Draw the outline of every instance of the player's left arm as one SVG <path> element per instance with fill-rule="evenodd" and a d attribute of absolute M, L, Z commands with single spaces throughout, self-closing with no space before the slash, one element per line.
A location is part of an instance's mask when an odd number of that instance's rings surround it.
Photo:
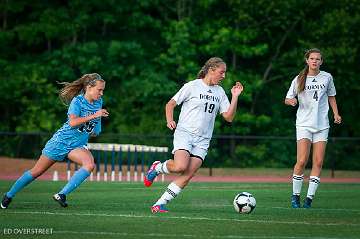
<path fill-rule="evenodd" d="M 243 86 L 240 82 L 236 82 L 236 84 L 231 88 L 232 97 L 229 108 L 228 109 L 226 112 L 222 113 L 223 118 L 227 121 L 230 122 L 232 122 L 235 116 L 235 115 L 237 108 L 237 104 L 239 95 L 241 94 L 243 90 Z"/>
<path fill-rule="evenodd" d="M 339 124 L 342 122 L 342 119 L 338 112 L 338 109 L 336 100 L 335 96 L 328 96 L 328 100 L 333 112 L 334 118 L 334 123 Z"/>

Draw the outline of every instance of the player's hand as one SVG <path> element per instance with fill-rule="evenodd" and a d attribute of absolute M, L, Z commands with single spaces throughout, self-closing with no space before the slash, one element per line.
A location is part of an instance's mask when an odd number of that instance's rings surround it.
<path fill-rule="evenodd" d="M 105 109 L 102 109 L 98 110 L 95 114 L 96 117 L 108 117 L 109 115 L 108 111 Z"/>
<path fill-rule="evenodd" d="M 334 123 L 339 124 L 343 121 L 342 120 L 341 116 L 337 114 L 338 115 L 334 115 Z"/>
<path fill-rule="evenodd" d="M 242 92 L 244 87 L 243 86 L 240 82 L 236 82 L 236 84 L 232 87 L 231 92 L 233 96 L 239 96 Z"/>
<path fill-rule="evenodd" d="M 167 123 L 167 127 L 172 130 L 174 130 L 176 127 L 176 122 L 174 121 L 168 121 Z"/>
<path fill-rule="evenodd" d="M 297 105 L 297 99 L 295 98 L 290 98 L 292 99 L 289 98 L 287 99 L 286 100 L 288 105 L 295 106 Z"/>

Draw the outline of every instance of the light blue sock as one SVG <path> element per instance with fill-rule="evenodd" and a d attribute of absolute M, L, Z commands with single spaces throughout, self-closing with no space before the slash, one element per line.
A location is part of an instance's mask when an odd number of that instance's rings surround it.
<path fill-rule="evenodd" d="M 21 190 L 31 182 L 35 179 L 31 174 L 29 169 L 28 171 L 24 172 L 22 176 L 19 178 L 17 180 L 13 185 L 10 190 L 6 193 L 7 197 L 13 198 L 17 192 L 18 192 Z"/>
<path fill-rule="evenodd" d="M 59 193 L 60 194 L 64 194 L 66 195 L 70 193 L 78 187 L 90 174 L 86 169 L 82 168 L 80 168 L 70 179 L 69 181 Z"/>

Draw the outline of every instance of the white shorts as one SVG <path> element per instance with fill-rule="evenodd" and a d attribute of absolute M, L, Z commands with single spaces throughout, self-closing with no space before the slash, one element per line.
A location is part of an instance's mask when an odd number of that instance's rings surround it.
<path fill-rule="evenodd" d="M 313 143 L 324 141 L 326 142 L 328 139 L 329 128 L 315 132 L 311 132 L 311 131 L 303 127 L 296 127 L 296 134 L 297 140 L 304 139 L 304 138 L 308 139 Z"/>
<path fill-rule="evenodd" d="M 174 147 L 172 151 L 173 155 L 177 150 L 183 149 L 189 152 L 191 156 L 195 156 L 199 157 L 203 160 L 205 159 L 209 147 L 210 141 L 210 139 L 197 136 L 184 131 L 176 130 L 175 129 L 173 143 Z"/>

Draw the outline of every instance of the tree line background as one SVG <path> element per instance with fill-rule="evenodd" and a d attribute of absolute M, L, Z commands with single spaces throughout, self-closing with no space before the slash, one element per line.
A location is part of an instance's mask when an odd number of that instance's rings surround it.
<path fill-rule="evenodd" d="M 308 1 L 294 0 L 129 0 L 73 0 L 35 1 L 17 0 L 0 0 L 0 131 L 13 133 L 32 132 L 43 132 L 52 133 L 66 121 L 66 107 L 60 103 L 57 93 L 60 88 L 57 82 L 72 81 L 86 73 L 99 72 L 107 83 L 104 97 L 105 105 L 111 116 L 103 122 L 103 134 L 122 135 L 153 135 L 164 136 L 165 140 L 158 140 L 158 144 L 166 142 L 171 146 L 171 133 L 166 127 L 164 112 L 165 103 L 188 81 L 193 80 L 206 60 L 213 56 L 222 57 L 227 63 L 228 69 L 227 76 L 222 85 L 230 98 L 230 89 L 236 80 L 243 83 L 245 90 L 239 99 L 237 115 L 231 125 L 218 118 L 213 133 L 224 136 L 215 137 L 210 155 L 218 165 L 233 166 L 288 166 L 293 165 L 295 141 L 295 109 L 284 105 L 283 101 L 292 80 L 305 65 L 303 57 L 305 50 L 314 47 L 322 49 L 324 59 L 322 69 L 333 74 L 337 91 L 337 103 L 344 123 L 340 126 L 331 124 L 330 137 L 359 137 L 360 128 L 359 113 L 360 109 L 359 96 L 360 0 L 333 1 L 329 0 Z M 345 156 L 350 158 L 348 162 L 341 162 L 340 168 L 360 168 L 359 155 L 359 141 L 350 144 L 343 143 L 331 148 L 341 157 Z M 0 155 L 11 155 L 11 146 L 16 140 L 12 141 L 7 137 L 3 137 Z M 240 136 L 269 136 L 266 141 L 249 142 Z M 291 144 L 272 140 L 271 137 L 291 137 Z M 116 141 L 129 141 L 130 138 L 110 136 Z M 233 159 L 238 157 L 247 158 L 240 163 Z M 231 155 L 223 156 L 227 149 L 231 147 Z M 331 110 L 329 116 L 332 123 L 333 119 Z"/>

